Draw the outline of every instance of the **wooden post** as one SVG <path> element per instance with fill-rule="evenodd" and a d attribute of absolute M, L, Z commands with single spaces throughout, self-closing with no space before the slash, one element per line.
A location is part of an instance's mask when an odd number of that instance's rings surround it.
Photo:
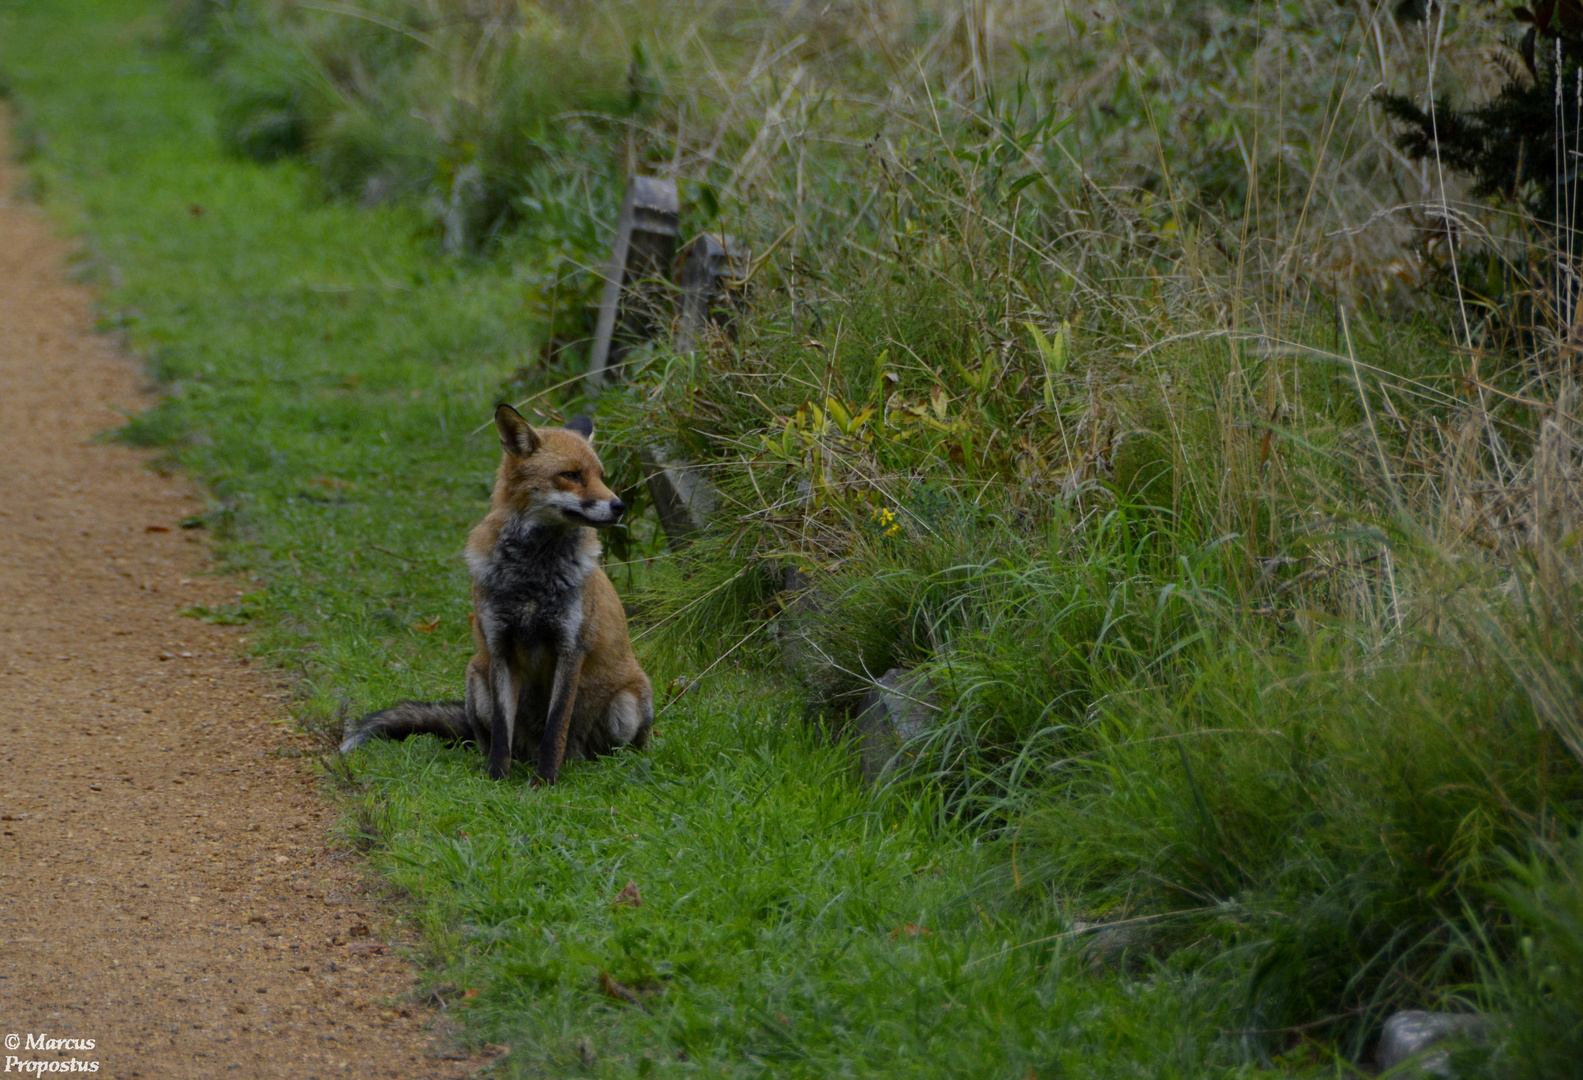
<path fill-rule="evenodd" d="M 680 316 L 675 337 L 676 353 L 687 353 L 697 350 L 709 323 L 729 327 L 732 316 L 728 306 L 731 283 L 745 279 L 751 259 L 749 250 L 738 247 L 729 236 L 705 233 L 690 243 L 684 253 L 680 281 L 682 295 Z"/>
<path fill-rule="evenodd" d="M 653 448 L 644 447 L 638 453 L 646 474 L 646 482 L 671 549 L 676 550 L 683 546 L 693 534 L 701 530 L 718 505 L 718 497 L 714 489 L 696 468 L 682 461 L 669 460 L 669 456 Z"/>
<path fill-rule="evenodd" d="M 740 252 L 728 237 L 704 234 L 687 246 L 680 275 L 681 309 L 673 344 L 678 354 L 697 350 L 707 325 L 729 325 L 730 313 L 725 307 L 730 282 L 747 275 L 747 252 Z M 648 486 L 670 546 L 674 550 L 681 548 L 705 525 L 718 506 L 718 493 L 696 467 L 651 448 L 640 451 Z"/>
<path fill-rule="evenodd" d="M 679 200 L 675 181 L 653 177 L 632 176 L 618 222 L 590 359 L 590 377 L 602 381 L 618 373 L 626 353 L 636 344 L 653 337 L 664 321 L 657 315 L 668 306 L 668 281 L 674 257 L 678 230 Z"/>

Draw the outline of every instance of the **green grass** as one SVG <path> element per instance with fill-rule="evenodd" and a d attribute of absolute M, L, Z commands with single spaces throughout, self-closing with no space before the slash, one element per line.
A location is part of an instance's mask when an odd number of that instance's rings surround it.
<path fill-rule="evenodd" d="M 647 1073 L 758 1076 L 1112 1075 L 1120 1067 L 1163 1076 L 1197 1075 L 1214 1041 L 1212 1017 L 1192 1005 L 1190 984 L 1164 973 L 1135 980 L 1097 977 L 1079 954 L 1033 938 L 1061 932 L 1061 921 L 1007 910 L 975 888 L 986 858 L 903 813 L 883 813 L 852 783 L 845 753 L 815 744 L 801 727 L 785 723 L 793 704 L 747 680 L 731 679 L 681 714 L 665 717 L 654 753 L 575 769 L 550 799 L 524 798 L 521 788 L 487 783 L 471 760 L 424 745 L 383 748 L 370 768 L 379 831 L 390 840 L 381 859 L 419 902 L 448 979 L 485 991 L 469 1003 L 470 1028 L 516 1044 L 514 1068 L 613 1076 Z M 653 997 L 644 1008 L 615 1005 L 600 992 L 600 972 Z M 643 891 L 640 909 L 611 904 L 629 880 Z"/>
<path fill-rule="evenodd" d="M 1000 856 L 939 823 L 928 799 L 882 802 L 854 782 L 848 756 L 801 723 L 801 702 L 764 675 L 730 666 L 662 715 L 653 752 L 571 767 L 553 792 L 484 781 L 477 757 L 424 742 L 375 748 L 358 759 L 347 830 L 374 838 L 370 858 L 421 915 L 432 981 L 482 991 L 461 1001 L 467 1041 L 510 1043 L 505 1075 L 995 1075 L 1190 1076 L 1233 1068 L 1213 1000 L 1196 993 L 1194 976 L 1155 966 L 1108 974 L 1060 940 L 1067 918 L 1047 894 L 1010 902 L 996 883 Z M 0 3 L 0 66 L 18 106 L 35 185 L 59 220 L 82 237 L 108 326 L 123 331 L 162 385 L 162 405 L 128 424 L 126 438 L 163 451 L 210 485 L 215 507 L 203 519 L 230 565 L 260 583 L 246 606 L 195 617 L 253 618 L 252 647 L 300 677 L 295 708 L 311 729 L 400 696 L 455 696 L 468 645 L 465 573 L 457 557 L 466 530 L 483 509 L 495 452 L 493 437 L 469 435 L 537 346 L 536 268 L 524 252 L 485 263 L 446 260 L 411 211 L 324 204 L 301 165 L 240 163 L 221 152 L 209 86 L 158 44 L 160 5 L 149 0 L 49 3 Z M 602 994 L 601 971 L 645 996 L 638 1008 Z M 628 879 L 643 889 L 641 909 L 611 906 Z M 689 670 L 653 669 L 660 686 Z"/>
<path fill-rule="evenodd" d="M 1556 502 L 1554 550 L 1467 552 L 1440 486 L 1486 492 L 1492 456 L 1532 452 L 1533 418 L 1507 403 L 1476 415 L 1440 388 L 1462 369 L 1431 324 L 1362 316 L 1350 325 L 1279 297 L 1272 334 L 1224 349 L 1223 326 L 1190 314 L 1196 289 L 1241 264 L 1177 245 L 1176 227 L 1139 249 L 1122 217 L 1094 219 L 1072 240 L 1058 169 L 1041 189 L 1000 182 L 1045 127 L 1012 116 L 915 135 L 906 177 L 884 179 L 885 205 L 811 271 L 790 256 L 768 264 L 738 341 L 687 359 L 657 351 L 629 388 L 598 399 L 607 465 L 631 486 L 638 438 L 669 437 L 710 463 L 732 516 L 682 556 L 662 558 L 651 512 L 613 539 L 612 574 L 635 609 L 639 652 L 661 691 L 712 674 L 662 710 L 652 750 L 569 767 L 554 790 L 485 781 L 477 756 L 424 741 L 370 747 L 336 768 L 347 834 L 420 921 L 427 978 L 465 1019 L 464 1040 L 510 1044 L 503 1075 L 1094 1076 L 1334 1075 L 1362 1055 L 1386 1011 L 1408 1004 L 1511 1009 L 1513 1057 L 1535 1076 L 1562 1075 L 1576 1027 L 1575 831 L 1583 801 L 1576 720 L 1583 666 L 1569 508 Z M 553 198 L 528 228 L 497 235 L 488 260 L 450 256 L 417 198 L 365 211 L 326 197 L 326 161 L 376 129 L 266 164 L 238 158 L 230 98 L 168 40 L 159 0 L 0 0 L 0 78 L 15 99 L 34 189 L 83 244 L 82 272 L 99 285 L 104 329 L 122 332 L 161 385 L 162 402 L 120 432 L 205 481 L 214 504 L 200 519 L 231 568 L 258 583 L 241 603 L 191 617 L 251 624 L 251 647 L 297 678 L 293 707 L 304 727 L 333 737 L 347 718 L 402 697 L 457 697 L 469 647 L 462 539 L 484 508 L 497 450 L 483 424 L 495 403 L 567 380 L 589 275 L 566 282 L 566 265 L 593 258 L 610 193 L 608 129 L 531 164 Z M 926 668 L 942 711 L 885 790 L 864 789 L 831 733 L 869 675 L 901 662 Z M 761 630 L 777 612 L 838 667 L 787 673 Z M 821 590 L 813 610 L 780 611 L 779 573 L 806 564 Z M 1498 426 L 1505 440 L 1452 457 L 1440 435 Z M 816 235 L 846 234 L 833 184 L 831 211 L 797 221 Z M 822 152 L 841 177 L 871 166 L 840 147 Z M 1500 461 L 1517 500 L 1537 465 Z M 537 402 L 552 417 L 590 403 L 566 392 Z M 1046 272 L 1070 257 L 1098 266 L 1084 277 Z M 1526 393 L 1526 366 L 1494 375 Z M 614 903 L 630 880 L 644 904 Z"/>

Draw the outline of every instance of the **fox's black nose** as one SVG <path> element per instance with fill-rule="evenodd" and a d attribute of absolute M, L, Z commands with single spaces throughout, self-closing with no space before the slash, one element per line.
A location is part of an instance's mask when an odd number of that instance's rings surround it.
<path fill-rule="evenodd" d="M 610 514 L 613 521 L 620 519 L 624 512 L 625 508 L 625 504 L 618 498 L 609 501 L 608 505 Z"/>

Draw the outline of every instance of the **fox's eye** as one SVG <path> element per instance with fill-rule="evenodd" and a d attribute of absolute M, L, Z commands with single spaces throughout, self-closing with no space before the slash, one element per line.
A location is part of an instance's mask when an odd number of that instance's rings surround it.
<path fill-rule="evenodd" d="M 560 478 L 569 482 L 578 483 L 582 481 L 582 475 L 580 471 L 573 470 L 571 471 L 565 471 L 560 473 Z"/>

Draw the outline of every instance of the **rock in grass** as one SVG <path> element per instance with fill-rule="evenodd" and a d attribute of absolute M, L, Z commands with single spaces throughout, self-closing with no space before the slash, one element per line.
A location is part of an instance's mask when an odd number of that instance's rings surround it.
<path fill-rule="evenodd" d="M 813 642 L 812 631 L 825 616 L 826 603 L 822 593 L 815 589 L 810 574 L 795 566 L 784 566 L 781 570 L 781 585 L 779 592 L 781 611 L 771 628 L 771 633 L 779 647 L 783 666 L 787 672 L 807 685 L 816 683 L 815 673 L 828 669 L 826 658 Z M 815 720 L 818 709 L 810 702 L 809 720 Z"/>
<path fill-rule="evenodd" d="M 1108 964 L 1122 959 L 1128 951 L 1143 948 L 1149 943 L 1144 925 L 1135 920 L 1125 919 L 1114 921 L 1090 921 L 1079 918 L 1074 920 L 1069 932 L 1082 953 L 1097 963 Z"/>
<path fill-rule="evenodd" d="M 1383 1073 L 1411 1062 L 1415 1064 L 1409 1075 L 1452 1077 L 1451 1048 L 1443 1044 L 1457 1042 L 1483 1042 L 1488 1035 L 1489 1019 L 1483 1015 L 1439 1013 L 1422 1010 L 1405 1010 L 1395 1014 L 1386 1022 L 1376 1049 L 1376 1062 Z"/>
<path fill-rule="evenodd" d="M 878 782 L 893 766 L 897 754 L 903 745 L 925 732 L 938 708 L 933 689 L 926 675 L 911 669 L 893 668 L 885 673 L 862 698 L 853 725 L 853 742 L 858 752 L 861 773 L 868 782 Z"/>
<path fill-rule="evenodd" d="M 443 225 L 443 245 L 447 254 L 456 255 L 468 249 L 474 238 L 470 235 L 469 224 L 470 211 L 482 198 L 484 190 L 484 176 L 477 163 L 469 163 L 455 171 L 449 196 L 443 207 L 441 216 Z"/>

